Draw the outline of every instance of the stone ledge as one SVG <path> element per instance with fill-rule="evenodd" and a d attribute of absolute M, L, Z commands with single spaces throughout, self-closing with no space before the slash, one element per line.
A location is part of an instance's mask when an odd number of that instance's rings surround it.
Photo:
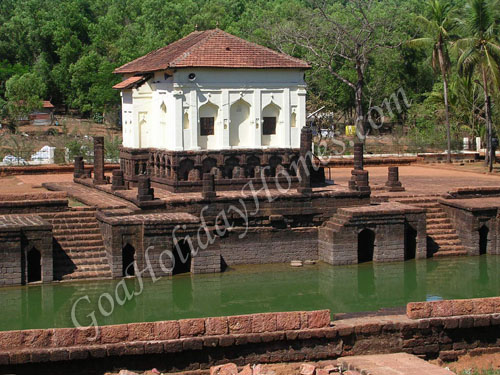
<path fill-rule="evenodd" d="M 252 344 L 269 343 L 279 341 L 289 341 L 319 339 L 331 339 L 336 337 L 336 329 L 328 327 L 325 328 L 305 329 L 291 331 L 281 331 L 254 333 L 218 335 L 214 336 L 187 337 L 168 340 L 130 341 L 93 345 L 84 345 L 55 348 L 47 348 L 37 347 L 29 349 L 24 348 L 0 352 L 0 365 L 17 365 L 29 363 L 58 362 L 78 359 L 97 358 L 151 354 L 178 353 L 184 351 L 202 350 L 206 348 L 237 346 Z"/>
<path fill-rule="evenodd" d="M 411 319 L 438 318 L 442 317 L 463 316 L 493 314 L 500 314 L 500 297 L 493 297 L 491 298 L 468 299 L 458 300 L 449 300 L 425 302 L 414 302 L 407 304 L 407 316 Z"/>
<path fill-rule="evenodd" d="M 140 341 L 184 339 L 194 337 L 203 337 L 228 334 L 264 334 L 289 330 L 305 330 L 325 328 L 330 326 L 330 310 L 325 310 L 312 311 L 287 312 L 279 313 L 266 313 L 225 317 L 186 319 L 175 321 L 165 321 L 112 325 L 99 327 L 96 335 L 96 328 L 66 328 L 7 331 L 0 332 L 0 350 L 12 350 L 21 351 L 26 348 L 35 349 L 45 349 L 67 347 L 72 347 L 76 345 L 89 346 L 97 346 L 103 344 L 111 344 Z"/>

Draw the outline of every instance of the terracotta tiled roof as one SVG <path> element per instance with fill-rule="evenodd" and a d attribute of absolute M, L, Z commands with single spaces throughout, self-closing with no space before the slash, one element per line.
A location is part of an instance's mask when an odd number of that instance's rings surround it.
<path fill-rule="evenodd" d="M 49 101 L 43 101 L 43 108 L 54 108 L 54 105 Z"/>
<path fill-rule="evenodd" d="M 145 79 L 145 77 L 143 76 L 132 76 L 113 86 L 113 89 L 127 89 L 133 87 L 134 85 L 135 84 Z"/>
<path fill-rule="evenodd" d="M 198 67 L 231 68 L 285 68 L 306 69 L 310 67 L 306 62 L 247 41 L 227 33 L 219 29 L 203 31 L 196 31 L 177 41 L 126 64 L 116 69 L 113 73 L 122 74 L 157 71 L 171 68 Z"/>

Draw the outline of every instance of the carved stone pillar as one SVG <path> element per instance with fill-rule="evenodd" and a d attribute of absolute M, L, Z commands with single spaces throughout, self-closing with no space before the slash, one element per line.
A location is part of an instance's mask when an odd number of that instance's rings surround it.
<path fill-rule="evenodd" d="M 202 195 L 203 199 L 212 199 L 216 197 L 215 182 L 215 176 L 211 173 L 204 173 L 203 176 L 203 186 Z"/>
<path fill-rule="evenodd" d="M 311 150 L 312 146 L 312 129 L 308 126 L 304 126 L 301 131 L 300 148 L 300 159 L 298 164 L 299 166 L 298 173 L 299 171 L 299 185 L 297 189 L 298 192 L 305 195 L 312 193 L 311 184 L 311 171 L 312 165 L 311 160 L 312 154 Z"/>
<path fill-rule="evenodd" d="M 396 166 L 391 166 L 393 167 L 388 167 L 388 179 L 385 185 L 388 191 L 393 192 L 400 191 L 404 191 L 405 189 L 399 180 L 399 168 Z"/>
<path fill-rule="evenodd" d="M 150 201 L 154 199 L 154 190 L 155 189 L 151 188 L 151 184 L 150 177 L 146 175 L 141 175 L 139 176 L 138 177 L 138 190 L 137 199 L 139 202 Z"/>
<path fill-rule="evenodd" d="M 104 137 L 94 137 L 94 181 L 93 179 L 94 184 L 99 185 L 106 184 L 106 180 L 104 174 Z"/>
<path fill-rule="evenodd" d="M 124 182 L 123 171 L 119 169 L 112 171 L 112 184 L 111 189 L 112 191 L 121 190 L 126 190 Z"/>
<path fill-rule="evenodd" d="M 81 156 L 76 156 L 74 162 L 74 178 L 81 178 L 85 177 L 84 164 L 83 157 Z"/>

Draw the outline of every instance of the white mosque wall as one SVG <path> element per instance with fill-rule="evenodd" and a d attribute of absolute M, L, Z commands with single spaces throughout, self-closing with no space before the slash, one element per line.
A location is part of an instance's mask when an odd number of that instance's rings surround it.
<path fill-rule="evenodd" d="M 286 69 L 190 69 L 184 68 L 170 73 L 156 72 L 152 78 L 137 88 L 122 91 L 123 146 L 133 148 L 145 148 L 149 147 L 173 150 L 208 150 L 247 148 L 298 148 L 300 144 L 300 130 L 305 124 L 306 111 L 305 106 L 305 83 L 303 77 L 303 71 Z M 275 117 L 275 134 L 264 134 L 263 125 L 266 117 Z M 200 126 L 203 122 L 205 131 L 213 121 L 213 130 L 203 135 Z"/>

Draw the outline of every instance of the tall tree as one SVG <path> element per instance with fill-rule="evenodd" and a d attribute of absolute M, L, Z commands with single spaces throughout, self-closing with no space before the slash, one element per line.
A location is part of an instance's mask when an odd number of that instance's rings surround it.
<path fill-rule="evenodd" d="M 489 85 L 491 82 L 493 87 L 500 88 L 500 54 L 499 23 L 498 14 L 492 3 L 486 0 L 469 0 L 466 9 L 466 16 L 463 25 L 467 36 L 457 41 L 455 45 L 459 52 L 458 69 L 461 75 L 472 75 L 476 72 L 481 78 L 485 101 L 484 108 L 488 136 L 487 143 L 488 156 L 490 154 L 492 133 L 492 121 L 490 95 L 491 91 Z M 491 172 L 493 162 L 490 155 L 485 160 L 489 160 L 490 170 Z"/>
<path fill-rule="evenodd" d="M 408 44 L 415 47 L 423 46 L 432 48 L 432 66 L 435 73 L 440 73 L 443 81 L 443 88 L 445 111 L 445 115 L 447 138 L 447 162 L 451 164 L 451 136 L 448 93 L 448 75 L 450 68 L 450 60 L 448 50 L 448 46 L 451 40 L 451 33 L 455 26 L 455 22 L 452 16 L 452 6 L 450 2 L 441 0 L 429 0 L 428 6 L 430 16 L 427 18 L 421 15 L 417 16 L 417 20 L 421 26 L 426 35 L 425 37 L 413 39 Z"/>
<path fill-rule="evenodd" d="M 366 83 L 367 70 L 373 57 L 377 51 L 387 48 L 396 48 L 402 44 L 402 39 L 396 31 L 398 18 L 395 4 L 390 1 L 382 2 L 371 0 L 353 0 L 346 2 L 337 2 L 318 0 L 311 0 L 310 6 L 301 8 L 299 13 L 287 22 L 282 22 L 275 26 L 274 41 L 277 46 L 285 52 L 293 46 L 304 51 L 307 57 L 315 67 L 326 70 L 334 77 L 350 87 L 354 94 L 354 102 L 357 132 L 360 139 L 364 140 L 366 119 L 365 115 L 364 90 Z M 404 6 L 399 1 L 399 7 Z"/>

